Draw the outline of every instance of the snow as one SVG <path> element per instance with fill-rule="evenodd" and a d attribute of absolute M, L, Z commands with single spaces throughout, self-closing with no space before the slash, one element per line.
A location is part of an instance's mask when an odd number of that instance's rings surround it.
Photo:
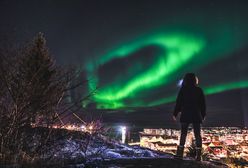
<path fill-rule="evenodd" d="M 104 156 L 107 158 L 121 158 L 122 157 L 121 154 L 118 153 L 113 151 L 107 151 L 108 152 L 104 153 Z"/>
<path fill-rule="evenodd" d="M 44 151 L 43 158 L 44 162 L 51 161 L 51 163 L 63 163 L 64 165 L 68 165 L 72 167 L 83 167 L 89 165 L 95 165 L 96 167 L 109 159 L 111 166 L 116 166 L 111 163 L 114 160 L 136 160 L 138 161 L 143 159 L 145 160 L 149 159 L 170 158 L 174 157 L 170 154 L 162 153 L 138 146 L 131 146 L 117 142 L 112 140 L 108 140 L 100 136 L 88 137 L 90 135 L 80 134 L 77 136 L 68 136 L 59 139 L 52 144 L 51 144 L 50 148 Z M 169 161 L 172 159 L 168 159 L 168 163 Z M 135 161 L 131 163 L 136 163 Z"/>
<path fill-rule="evenodd" d="M 142 148 L 138 146 L 128 146 L 128 145 L 117 142 L 112 141 L 110 142 L 102 139 L 98 137 L 94 137 L 90 142 L 86 148 L 86 144 L 85 146 L 86 141 L 81 139 L 74 139 L 72 138 L 58 141 L 49 152 L 44 155 L 44 158 L 49 158 L 49 156 L 56 159 L 69 159 L 69 160 L 73 159 L 84 158 L 87 160 L 92 160 L 101 158 L 102 159 L 128 158 L 139 158 L 150 157 L 148 158 L 155 157 L 171 157 L 171 155 L 169 154 L 162 154 L 155 152 L 157 151 L 152 151 L 149 149 Z"/>

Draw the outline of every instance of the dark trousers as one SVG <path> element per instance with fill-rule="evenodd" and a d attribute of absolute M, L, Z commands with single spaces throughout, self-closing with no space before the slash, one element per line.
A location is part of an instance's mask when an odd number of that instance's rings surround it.
<path fill-rule="evenodd" d="M 194 134 L 196 141 L 196 147 L 197 147 L 201 148 L 202 146 L 201 128 L 201 124 L 199 123 L 192 123 L 194 132 Z M 185 144 L 186 139 L 189 125 L 191 123 L 181 123 L 181 133 L 180 142 L 180 146 L 184 146 Z"/>

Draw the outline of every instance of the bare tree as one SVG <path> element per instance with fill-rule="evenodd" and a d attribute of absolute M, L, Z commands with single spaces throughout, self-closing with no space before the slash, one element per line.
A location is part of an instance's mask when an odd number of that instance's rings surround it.
<path fill-rule="evenodd" d="M 50 54 L 44 37 L 42 33 L 39 33 L 34 39 L 33 41 L 20 48 L 0 49 L 0 132 L 0 160 L 10 160 L 10 162 L 17 162 L 23 158 L 32 160 L 35 157 L 40 154 L 46 144 L 50 139 L 52 130 L 51 127 L 53 123 L 57 121 L 59 115 L 65 113 L 70 113 L 80 109 L 82 100 L 87 99 L 90 95 L 73 102 L 69 101 L 70 91 L 85 83 L 85 81 L 79 82 L 75 82 L 78 75 L 74 69 L 63 68 L 56 65 Z M 44 133 L 33 133 L 32 126 L 40 126 L 48 128 Z M 33 148 L 29 148 L 31 144 Z M 33 145 L 30 141 L 34 142 Z"/>

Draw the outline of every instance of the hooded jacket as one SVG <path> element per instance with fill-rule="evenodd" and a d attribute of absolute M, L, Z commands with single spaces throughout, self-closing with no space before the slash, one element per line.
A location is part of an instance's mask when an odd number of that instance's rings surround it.
<path fill-rule="evenodd" d="M 206 112 L 205 97 L 203 92 L 201 88 L 195 85 L 184 85 L 186 86 L 182 86 L 179 92 L 176 100 L 176 104 L 173 115 L 176 117 L 177 116 L 179 112 L 181 112 L 180 121 L 180 122 L 193 123 L 202 123 L 202 121 L 205 117 L 206 116 Z"/>

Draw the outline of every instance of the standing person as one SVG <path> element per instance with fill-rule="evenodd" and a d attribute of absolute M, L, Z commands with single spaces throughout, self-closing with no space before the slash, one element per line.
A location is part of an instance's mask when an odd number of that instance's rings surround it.
<path fill-rule="evenodd" d="M 196 160 L 199 161 L 201 160 L 202 141 L 201 132 L 201 124 L 204 119 L 205 119 L 206 113 L 205 97 L 203 92 L 201 88 L 197 86 L 198 84 L 198 79 L 195 75 L 194 73 L 187 73 L 184 77 L 183 81 L 182 86 L 177 96 L 175 109 L 173 115 L 173 120 L 176 121 L 176 116 L 177 118 L 178 113 L 181 113 L 180 119 L 181 127 L 181 133 L 179 146 L 177 148 L 176 158 L 182 158 L 183 156 L 184 147 L 187 134 L 188 130 L 189 124 L 193 125 L 194 134 L 196 141 Z"/>

